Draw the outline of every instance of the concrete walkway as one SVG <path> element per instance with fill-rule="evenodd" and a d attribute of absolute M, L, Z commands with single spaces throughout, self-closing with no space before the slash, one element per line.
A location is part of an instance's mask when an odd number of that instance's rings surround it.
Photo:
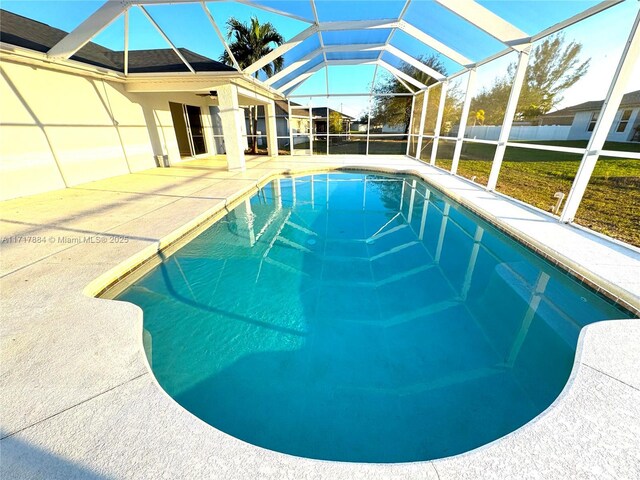
<path fill-rule="evenodd" d="M 394 465 L 363 465 L 302 459 L 255 447 L 220 432 L 186 412 L 160 389 L 148 368 L 142 349 L 142 313 L 137 306 L 88 296 L 165 244 L 215 214 L 273 174 L 341 167 L 370 167 L 419 173 L 423 178 L 530 244 L 544 255 L 560 258 L 565 266 L 637 309 L 640 305 L 640 252 L 564 224 L 407 157 L 333 157 L 253 158 L 244 172 L 227 172 L 222 159 L 188 161 L 169 169 L 155 169 L 16 200 L 0 203 L 0 281 L 1 341 L 0 410 L 1 414 L 0 471 L 1 478 L 274 478 L 456 478 L 640 478 L 640 346 L 640 324 L 637 320 L 596 323 L 583 330 L 573 375 L 563 393 L 552 407 L 521 429 L 493 443 L 463 455 L 436 461 Z"/>

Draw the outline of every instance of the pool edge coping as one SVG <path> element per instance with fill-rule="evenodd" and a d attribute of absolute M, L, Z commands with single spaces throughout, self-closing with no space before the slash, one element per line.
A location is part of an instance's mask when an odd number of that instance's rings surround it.
<path fill-rule="evenodd" d="M 179 248 L 223 217 L 233 208 L 244 201 L 274 179 L 295 176 L 336 172 L 368 172 L 407 175 L 417 177 L 439 192 L 449 197 L 498 229 L 506 235 L 550 261 L 565 273 L 575 277 L 574 273 L 564 268 L 562 264 L 553 261 L 530 245 L 511 233 L 510 229 L 505 229 L 492 217 L 483 215 L 484 210 L 470 207 L 470 202 L 450 193 L 416 170 L 386 168 L 378 166 L 344 165 L 336 165 L 319 168 L 285 169 L 268 173 L 251 185 L 243 188 L 226 198 L 224 204 L 213 207 L 157 241 L 155 245 L 150 245 L 93 280 L 84 288 L 82 293 L 89 297 L 102 300 L 113 300 L 99 296 L 141 268 L 144 274 L 148 271 L 145 267 L 150 261 L 166 251 Z M 580 330 L 570 374 L 562 390 L 550 405 L 523 425 L 501 437 L 470 450 L 450 456 L 413 462 L 379 463 L 346 462 L 300 457 L 251 444 L 226 433 L 208 424 L 176 402 L 162 387 L 156 378 L 145 354 L 143 342 L 143 319 L 140 315 L 138 343 L 137 349 L 143 361 L 152 382 L 161 395 L 170 400 L 176 410 L 234 440 L 271 455 L 300 459 L 320 464 L 347 464 L 355 467 L 373 465 L 390 468 L 411 465 L 430 465 L 439 477 L 437 466 L 448 461 L 459 460 L 476 455 L 531 429 L 565 402 L 573 390 L 580 373 L 587 365 L 582 362 L 583 354 L 587 344 L 585 340 L 591 327 L 606 322 L 627 323 L 638 319 L 616 319 L 600 321 L 587 325 Z M 126 272 L 118 274 L 123 265 L 130 267 Z M 102 286 L 98 293 L 92 293 Z"/>

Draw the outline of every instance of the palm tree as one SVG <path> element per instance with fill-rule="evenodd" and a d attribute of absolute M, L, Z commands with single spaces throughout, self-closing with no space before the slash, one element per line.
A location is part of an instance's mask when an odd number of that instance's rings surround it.
<path fill-rule="evenodd" d="M 253 16 L 249 24 L 244 23 L 232 17 L 227 21 L 227 37 L 230 41 L 229 47 L 240 68 L 244 69 L 272 51 L 274 47 L 284 44 L 284 39 L 270 22 L 260 24 L 258 18 Z M 250 107 L 250 134 L 253 135 L 252 153 L 257 153 L 257 139 L 255 135 L 257 131 L 257 107 Z M 272 61 L 260 69 L 269 77 L 283 68 L 283 57 L 279 57 Z M 234 64 L 226 50 L 220 57 L 221 62 L 230 65 Z M 254 74 L 257 79 L 259 71 Z"/>

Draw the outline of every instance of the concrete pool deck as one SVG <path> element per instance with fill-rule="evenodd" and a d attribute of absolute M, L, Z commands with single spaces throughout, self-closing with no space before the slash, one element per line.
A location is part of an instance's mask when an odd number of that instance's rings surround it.
<path fill-rule="evenodd" d="M 510 233 L 524 238 L 544 254 L 556 256 L 579 275 L 593 279 L 636 309 L 640 307 L 640 252 L 567 225 L 407 157 L 332 156 L 260 158 L 249 161 L 245 172 L 226 172 L 223 159 L 192 160 L 167 169 L 154 169 L 0 203 L 2 251 L 0 269 L 1 348 L 0 401 L 2 439 L 0 443 L 0 477 L 5 478 L 350 478 L 640 478 L 640 322 L 633 320 L 596 323 L 583 329 L 571 381 L 552 407 L 524 427 L 501 439 L 465 454 L 436 461 L 389 465 L 335 463 L 298 458 L 255 447 L 216 430 L 184 410 L 161 390 L 147 366 L 142 347 L 142 312 L 134 305 L 86 296 L 87 286 L 93 291 L 150 254 L 161 244 L 187 231 L 273 175 L 344 167 L 412 171 L 458 200 L 491 217 Z"/>

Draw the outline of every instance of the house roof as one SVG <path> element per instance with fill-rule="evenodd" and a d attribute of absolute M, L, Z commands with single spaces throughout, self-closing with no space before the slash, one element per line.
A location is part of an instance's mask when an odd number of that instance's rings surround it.
<path fill-rule="evenodd" d="M 327 111 L 327 107 L 313 107 L 312 112 L 314 117 L 316 116 L 322 118 L 326 118 Z M 329 108 L 330 113 L 337 113 L 341 115 L 343 119 L 347 119 L 352 121 L 356 119 L 355 118 L 343 113 L 333 109 Z"/>
<path fill-rule="evenodd" d="M 45 53 L 59 41 L 66 36 L 67 32 L 48 25 L 8 11 L 0 9 L 0 41 L 39 52 Z M 129 50 L 129 59 L 128 72 L 133 73 L 164 72 L 184 72 L 189 70 L 174 51 L 170 47 L 165 49 L 135 50 Z M 124 52 L 112 50 L 92 42 L 85 44 L 71 59 L 85 63 L 121 72 L 124 72 Z M 229 71 L 237 71 L 232 67 L 203 56 L 184 48 L 178 48 L 180 52 L 196 71 L 214 72 Z"/>
<path fill-rule="evenodd" d="M 589 101 L 553 112 L 548 113 L 544 116 L 547 118 L 554 117 L 566 117 L 571 116 L 580 111 L 600 111 L 604 103 L 604 100 L 598 100 L 596 101 Z M 636 106 L 640 106 L 640 90 L 626 93 L 623 97 L 620 104 L 620 108 Z"/>
<path fill-rule="evenodd" d="M 276 116 L 288 116 L 288 103 L 285 101 L 277 100 L 275 101 L 276 109 Z M 316 119 L 326 118 L 326 113 L 327 107 L 312 107 L 312 117 Z M 295 110 L 306 111 L 308 116 L 308 108 L 292 101 L 290 103 L 292 107 L 295 107 Z M 337 112 L 336 110 L 329 108 L 330 112 L 335 112 L 340 114 L 344 119 L 348 119 L 354 122 L 355 118 L 352 117 L 343 113 Z"/>

